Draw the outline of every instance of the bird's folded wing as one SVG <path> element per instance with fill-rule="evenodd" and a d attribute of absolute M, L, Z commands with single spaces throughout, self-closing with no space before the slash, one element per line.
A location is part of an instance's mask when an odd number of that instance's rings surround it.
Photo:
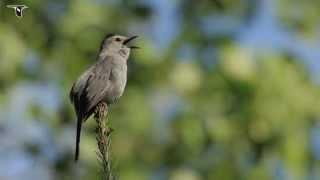
<path fill-rule="evenodd" d="M 70 94 L 70 98 L 74 105 L 78 115 L 78 117 L 86 118 L 91 115 L 93 108 L 103 99 L 111 84 L 109 78 L 110 80 L 111 66 L 112 61 L 111 59 L 112 57 L 107 56 L 106 59 L 98 61 L 97 63 L 85 72 L 73 86 Z"/>
<path fill-rule="evenodd" d="M 92 110 L 97 104 L 103 100 L 105 96 L 111 85 L 110 81 L 111 67 L 111 63 L 112 63 L 111 59 L 112 57 L 107 56 L 105 60 L 99 61 L 97 63 L 94 67 L 93 69 L 93 73 L 89 78 L 87 82 L 87 84 L 81 97 L 86 103 L 86 112 L 88 112 Z"/>

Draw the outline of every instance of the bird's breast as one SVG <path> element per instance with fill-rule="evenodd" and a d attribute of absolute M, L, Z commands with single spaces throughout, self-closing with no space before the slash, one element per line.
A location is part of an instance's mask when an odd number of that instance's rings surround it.
<path fill-rule="evenodd" d="M 127 77 L 127 66 L 125 65 L 116 65 L 112 68 L 110 77 L 111 87 L 109 91 L 107 96 L 109 100 L 113 101 L 117 99 L 122 96 L 123 93 L 126 85 Z"/>
<path fill-rule="evenodd" d="M 119 67 L 115 67 L 112 71 L 112 73 L 115 79 L 115 88 L 121 90 L 119 91 L 123 92 L 126 84 L 127 78 L 127 67 L 125 66 L 121 66 Z"/>

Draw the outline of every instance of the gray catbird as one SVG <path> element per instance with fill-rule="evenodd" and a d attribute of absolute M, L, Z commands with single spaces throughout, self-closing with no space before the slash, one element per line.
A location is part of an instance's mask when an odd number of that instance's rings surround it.
<path fill-rule="evenodd" d="M 76 146 L 75 159 L 76 162 L 78 159 L 80 138 L 82 123 L 92 115 L 96 107 L 100 102 L 104 102 L 110 105 L 120 98 L 126 85 L 127 77 L 127 62 L 131 49 L 138 47 L 134 46 L 128 46 L 128 42 L 136 38 L 138 36 L 133 36 L 129 38 L 120 35 L 108 34 L 104 39 L 101 44 L 99 53 L 97 58 L 97 62 L 85 71 L 73 85 L 70 94 L 70 99 L 74 106 L 76 112 L 77 118 Z"/>

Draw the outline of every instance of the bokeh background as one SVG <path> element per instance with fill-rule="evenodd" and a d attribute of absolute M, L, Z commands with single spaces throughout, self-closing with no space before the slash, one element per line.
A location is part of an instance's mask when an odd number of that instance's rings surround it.
<path fill-rule="evenodd" d="M 82 136 L 80 161 L 75 165 L 73 158 L 75 139 L 75 116 L 67 95 L 73 82 L 85 69 L 95 61 L 100 42 L 106 34 L 112 32 L 141 37 L 134 43 L 142 48 L 133 52 L 129 61 L 129 79 L 125 94 L 117 104 L 111 107 L 110 119 L 111 125 L 115 130 L 112 137 L 112 157 L 116 175 L 122 180 L 269 180 L 320 180 L 320 89 L 319 85 L 320 55 L 320 1 L 282 0 L 95 0 L 26 0 L 22 1 L 0 0 L 0 180 L 45 180 L 100 179 L 100 168 L 96 157 L 95 122 L 90 118 L 85 125 Z M 12 9 L 6 8 L 7 4 L 27 4 L 23 19 L 16 18 Z"/>

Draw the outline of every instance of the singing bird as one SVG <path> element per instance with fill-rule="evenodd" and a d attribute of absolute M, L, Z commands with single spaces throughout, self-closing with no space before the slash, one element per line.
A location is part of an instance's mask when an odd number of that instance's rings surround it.
<path fill-rule="evenodd" d="M 70 92 L 70 99 L 74 106 L 77 118 L 76 146 L 75 157 L 75 161 L 77 161 L 79 156 L 79 148 L 82 123 L 84 122 L 93 114 L 96 107 L 101 101 L 109 105 L 115 103 L 122 95 L 126 86 L 127 76 L 127 61 L 129 57 L 131 49 L 139 48 L 135 46 L 130 46 L 127 44 L 138 36 L 127 37 L 119 35 L 109 34 L 102 41 L 97 59 L 97 61 L 82 74 L 73 85 Z"/>

